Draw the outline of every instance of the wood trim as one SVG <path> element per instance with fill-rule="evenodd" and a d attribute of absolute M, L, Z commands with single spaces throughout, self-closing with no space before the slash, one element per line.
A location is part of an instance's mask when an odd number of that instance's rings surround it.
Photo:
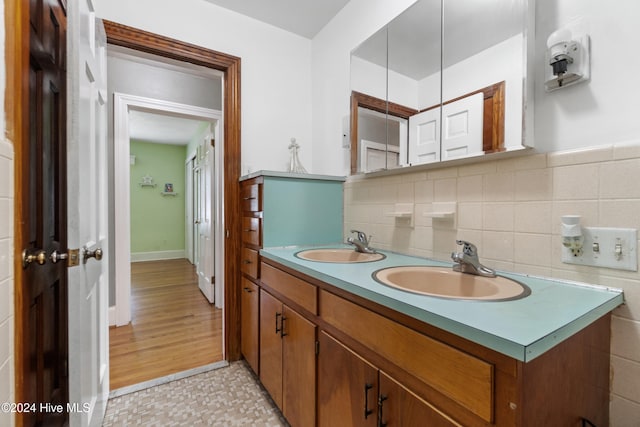
<path fill-rule="evenodd" d="M 224 189 L 224 215 L 225 227 L 228 233 L 225 242 L 225 307 L 225 346 L 227 359 L 231 361 L 240 359 L 240 290 L 239 277 L 241 230 L 239 191 L 241 143 L 241 102 L 240 93 L 241 59 L 236 57 L 109 21 L 104 21 L 108 43 L 177 60 L 191 63 L 219 70 L 224 72 Z"/>
<path fill-rule="evenodd" d="M 351 96 L 350 119 L 350 123 L 351 167 L 351 174 L 356 174 L 358 170 L 358 108 L 361 107 L 370 109 L 384 114 L 388 113 L 390 115 L 406 119 L 420 111 L 398 104 L 394 103 L 362 93 L 356 91 L 352 91 Z"/>
<path fill-rule="evenodd" d="M 28 143 L 28 120 L 29 116 L 28 105 L 29 51 L 29 0 L 9 0 L 4 2 L 5 8 L 5 28 L 14 28 L 5 34 L 5 50 L 6 76 L 5 92 L 6 138 L 13 144 L 14 154 L 14 307 L 14 354 L 15 402 L 26 402 L 26 379 L 24 375 L 25 358 L 28 353 L 28 343 L 21 339 L 25 334 L 27 312 L 22 309 L 25 297 L 23 291 L 23 271 L 21 263 L 21 252 L 26 243 L 25 230 L 22 219 L 26 212 L 23 187 L 26 170 L 23 164 L 25 154 L 24 145 Z M 19 414 L 15 417 L 16 427 L 24 426 L 24 414 Z"/>

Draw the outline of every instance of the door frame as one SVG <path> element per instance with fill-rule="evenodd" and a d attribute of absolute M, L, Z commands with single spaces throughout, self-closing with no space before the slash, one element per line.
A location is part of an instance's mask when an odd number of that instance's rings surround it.
<path fill-rule="evenodd" d="M 109 321 L 117 326 L 123 326 L 131 322 L 131 245 L 130 194 L 130 154 L 129 111 L 134 110 L 161 114 L 164 113 L 196 120 L 225 123 L 221 111 L 200 107 L 116 92 L 113 97 L 114 179 L 114 231 L 115 297 L 115 314 L 115 322 Z M 224 257 L 224 242 L 218 237 L 223 235 L 223 230 L 217 227 L 225 225 L 224 218 L 216 227 L 215 233 L 216 257 L 222 257 L 214 261 L 216 266 L 220 265 Z M 216 170 L 218 182 L 224 178 L 220 172 Z M 218 193 L 224 197 L 224 192 L 222 188 Z M 219 283 L 224 283 L 222 273 Z"/>
<path fill-rule="evenodd" d="M 103 20 L 107 36 L 107 43 L 203 66 L 222 71 L 224 75 L 223 112 L 224 116 L 223 133 L 224 195 L 223 200 L 224 208 L 225 238 L 224 249 L 226 254 L 224 270 L 225 282 L 224 308 L 225 350 L 227 360 L 234 361 L 240 358 L 240 297 L 239 292 L 240 234 L 241 217 L 240 213 L 239 188 L 241 149 L 241 59 L 236 57 L 106 20 Z"/>

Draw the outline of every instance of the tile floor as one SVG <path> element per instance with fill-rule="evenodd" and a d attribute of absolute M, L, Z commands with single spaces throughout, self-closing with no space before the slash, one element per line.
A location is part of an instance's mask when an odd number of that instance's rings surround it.
<path fill-rule="evenodd" d="M 114 398 L 109 400 L 103 427 L 120 426 L 277 426 L 288 426 L 265 391 L 259 384 L 256 378 L 244 362 L 234 362 L 227 367 L 221 368 Z"/>

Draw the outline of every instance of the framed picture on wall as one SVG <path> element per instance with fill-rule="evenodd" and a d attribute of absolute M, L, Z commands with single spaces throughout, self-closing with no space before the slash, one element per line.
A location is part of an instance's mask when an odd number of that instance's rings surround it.
<path fill-rule="evenodd" d="M 169 193 L 173 192 L 173 184 L 171 183 L 165 183 L 164 190 L 164 192 Z"/>

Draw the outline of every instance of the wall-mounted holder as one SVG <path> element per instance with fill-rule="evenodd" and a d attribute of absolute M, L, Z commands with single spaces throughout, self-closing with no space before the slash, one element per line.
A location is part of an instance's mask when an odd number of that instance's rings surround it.
<path fill-rule="evenodd" d="M 396 226 L 403 227 L 414 227 L 414 203 L 398 203 L 394 205 L 394 211 L 390 212 L 385 212 L 383 216 L 390 217 L 394 217 Z"/>
<path fill-rule="evenodd" d="M 574 254 L 569 248 L 565 247 L 562 250 L 562 262 L 565 263 L 632 271 L 637 271 L 638 267 L 637 240 L 637 230 L 626 228 L 586 227 L 582 227 L 583 244 L 579 254 Z"/>
<path fill-rule="evenodd" d="M 179 193 L 175 192 L 168 192 L 165 191 L 161 192 L 161 195 L 166 196 L 178 196 Z"/>
<path fill-rule="evenodd" d="M 445 227 L 450 228 L 455 228 L 457 224 L 457 202 L 437 202 L 432 204 L 432 211 L 422 213 L 424 216 L 432 219 L 434 227 L 438 226 L 441 228 Z"/>
<path fill-rule="evenodd" d="M 142 181 L 137 184 L 141 187 L 156 187 L 157 185 L 158 184 L 154 183 L 153 178 L 147 174 L 148 175 L 146 175 L 142 177 Z"/>

